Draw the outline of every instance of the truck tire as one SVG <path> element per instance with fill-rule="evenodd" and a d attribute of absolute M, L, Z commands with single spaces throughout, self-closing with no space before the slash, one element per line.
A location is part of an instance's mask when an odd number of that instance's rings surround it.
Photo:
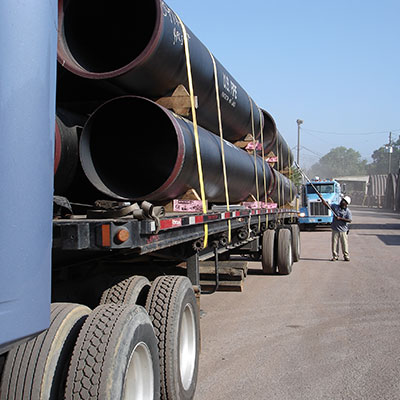
<path fill-rule="evenodd" d="M 278 230 L 277 262 L 277 266 L 279 274 L 283 275 L 287 275 L 291 273 L 292 269 L 293 259 L 292 245 L 291 230 L 284 228 Z"/>
<path fill-rule="evenodd" d="M 153 324 L 158 342 L 160 360 L 161 400 L 188 400 L 194 397 L 197 380 L 199 357 L 200 339 L 199 312 L 191 282 L 188 278 L 180 276 L 160 276 L 154 281 L 149 293 L 146 306 Z"/>
<path fill-rule="evenodd" d="M 151 322 L 144 308 L 137 305 L 107 304 L 99 306 L 90 314 L 82 328 L 75 346 L 69 368 L 66 386 L 66 400 L 99 400 L 111 400 L 134 399 L 151 400 L 159 398 L 159 364 L 156 339 Z"/>
<path fill-rule="evenodd" d="M 64 399 L 64 393 L 67 371 L 73 348 L 81 328 L 90 311 L 88 307 L 81 305 L 66 303 L 52 303 L 51 308 L 51 318 L 50 327 L 35 338 L 15 348 L 8 353 L 1 382 L 0 395 L 0 400 L 48 400 L 59 400 Z"/>
<path fill-rule="evenodd" d="M 300 237 L 300 230 L 298 225 L 293 223 L 290 227 L 292 238 L 292 244 L 293 262 L 298 262 L 300 259 L 301 248 Z"/>
<path fill-rule="evenodd" d="M 275 247 L 276 249 L 275 242 L 276 234 L 275 230 L 269 229 L 263 233 L 262 242 L 262 268 L 264 274 L 274 274 L 276 271 L 276 254 Z"/>
<path fill-rule="evenodd" d="M 146 277 L 142 276 L 132 276 L 117 283 L 111 287 L 104 291 L 99 304 L 128 304 L 132 305 L 136 304 L 144 307 L 146 303 L 147 296 L 150 289 L 151 285 L 149 281 Z"/>

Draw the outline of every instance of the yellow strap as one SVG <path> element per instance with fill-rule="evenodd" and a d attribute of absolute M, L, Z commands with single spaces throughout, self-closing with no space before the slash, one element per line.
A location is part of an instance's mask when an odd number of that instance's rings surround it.
<path fill-rule="evenodd" d="M 218 77 L 217 72 L 217 66 L 213 54 L 208 50 L 212 60 L 213 64 L 214 72 L 215 88 L 216 96 L 217 108 L 219 127 L 220 140 L 221 146 L 221 151 L 223 170 L 224 183 L 226 203 L 228 213 L 230 210 L 230 206 L 228 186 L 225 157 L 224 149 L 223 130 L 222 121 L 220 100 L 219 91 Z M 228 219 L 228 242 L 231 243 L 231 221 L 232 220 Z"/>
<path fill-rule="evenodd" d="M 253 103 L 250 97 L 251 96 L 248 96 L 251 108 L 252 131 L 253 150 L 254 161 L 255 175 L 256 191 L 257 207 L 260 208 L 260 197 L 258 181 L 258 175 L 257 154 L 256 146 L 255 131 L 255 127 L 254 118 Z M 258 230 L 260 230 L 261 224 L 261 217 L 260 215 L 258 219 L 259 221 Z M 251 217 L 251 212 L 250 215 Z"/>
<path fill-rule="evenodd" d="M 267 195 L 266 177 L 265 160 L 264 142 L 263 133 L 262 119 L 261 115 L 262 113 L 260 109 L 260 108 L 258 108 L 260 116 L 260 123 L 261 139 L 262 153 L 263 165 L 263 169 L 264 189 L 264 202 L 266 207 L 267 205 L 267 200 L 268 202 Z M 268 212 L 266 215 L 266 225 L 268 228 Z"/>
<path fill-rule="evenodd" d="M 293 196 L 292 186 L 291 181 L 292 183 L 292 170 L 290 162 L 290 151 L 288 148 L 288 161 L 289 177 L 290 183 L 289 181 L 290 187 L 289 186 L 290 190 L 289 188 L 290 198 L 291 203 L 292 201 L 292 194 Z M 291 221 L 293 224 L 293 213 L 291 213 Z"/>
<path fill-rule="evenodd" d="M 199 178 L 200 192 L 202 203 L 203 213 L 206 214 L 207 212 L 207 207 L 206 203 L 204 181 L 200 148 L 196 110 L 195 104 L 195 100 L 192 75 L 191 66 L 189 46 L 187 33 L 186 28 L 182 21 L 178 15 L 176 15 L 182 27 L 187 70 L 189 88 L 191 107 L 193 123 L 195 140 L 195 144 L 197 160 L 198 172 Z M 204 248 L 206 248 L 208 244 L 208 224 L 204 224 Z"/>
<path fill-rule="evenodd" d="M 266 205 L 267 201 L 267 193 L 266 178 L 265 161 L 264 142 L 263 135 L 262 116 L 261 110 L 258 107 L 260 117 L 260 121 L 261 141 L 262 153 L 263 165 L 263 169 L 264 189 L 264 202 Z"/>
<path fill-rule="evenodd" d="M 276 150 L 277 162 L 277 170 L 279 173 L 280 169 L 280 163 L 279 144 L 279 137 L 278 137 L 276 142 L 277 144 Z M 278 206 L 280 206 L 280 196 L 281 192 L 280 183 L 280 176 L 281 175 L 277 174 L 277 185 L 278 201 Z"/>

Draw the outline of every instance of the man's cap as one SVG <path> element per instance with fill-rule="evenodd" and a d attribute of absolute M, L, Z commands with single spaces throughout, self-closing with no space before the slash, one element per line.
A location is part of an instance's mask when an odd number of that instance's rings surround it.
<path fill-rule="evenodd" d="M 351 203 L 351 198 L 348 196 L 344 196 L 342 200 L 344 200 L 349 206 Z"/>

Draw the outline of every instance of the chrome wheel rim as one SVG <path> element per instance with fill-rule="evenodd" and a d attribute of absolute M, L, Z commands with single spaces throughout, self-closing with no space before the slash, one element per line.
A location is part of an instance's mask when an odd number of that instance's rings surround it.
<path fill-rule="evenodd" d="M 130 357 L 125 378 L 123 400 L 153 400 L 154 396 L 154 386 L 153 363 L 150 351 L 146 343 L 140 342 L 135 347 Z"/>
<path fill-rule="evenodd" d="M 183 389 L 188 390 L 192 382 L 196 361 L 197 350 L 196 347 L 196 327 L 194 313 L 191 304 L 186 304 L 182 315 L 179 339 L 179 350 L 180 372 Z"/>

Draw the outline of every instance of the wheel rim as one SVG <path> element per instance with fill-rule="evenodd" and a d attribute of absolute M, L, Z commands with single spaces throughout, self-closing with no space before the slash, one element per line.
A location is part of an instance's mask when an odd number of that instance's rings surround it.
<path fill-rule="evenodd" d="M 154 386 L 153 363 L 150 351 L 148 347 L 144 342 L 140 342 L 135 347 L 131 355 L 128 366 L 125 381 L 125 387 L 123 400 L 153 400 L 154 394 Z"/>
<path fill-rule="evenodd" d="M 183 312 L 180 329 L 179 344 L 179 350 L 180 372 L 183 387 L 186 391 L 190 387 L 193 377 L 196 360 L 196 327 L 193 309 L 190 304 L 186 304 Z"/>

